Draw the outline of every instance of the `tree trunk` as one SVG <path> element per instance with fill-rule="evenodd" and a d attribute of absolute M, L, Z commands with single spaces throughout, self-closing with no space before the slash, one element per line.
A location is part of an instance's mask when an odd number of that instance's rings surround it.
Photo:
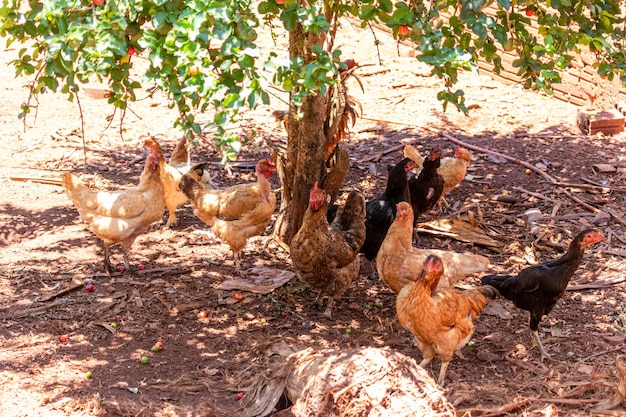
<path fill-rule="evenodd" d="M 300 228 L 303 216 L 308 206 L 310 191 L 316 181 L 320 181 L 324 172 L 324 147 L 326 140 L 324 129 L 324 125 L 327 113 L 327 102 L 325 97 L 320 95 L 306 97 L 303 101 L 300 111 L 304 116 L 297 121 L 294 116 L 297 109 L 290 105 L 287 127 L 288 127 L 288 139 L 285 177 L 282 208 L 283 217 L 277 224 L 277 234 L 284 243 L 290 244 L 292 238 Z M 304 58 L 305 64 L 314 60 L 312 50 L 314 45 L 322 45 L 325 39 L 325 34 L 306 33 L 299 27 L 294 31 L 290 32 L 290 59 L 299 56 Z"/>

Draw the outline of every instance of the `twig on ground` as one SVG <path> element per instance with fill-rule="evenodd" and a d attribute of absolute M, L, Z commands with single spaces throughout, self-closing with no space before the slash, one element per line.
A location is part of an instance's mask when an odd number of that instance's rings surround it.
<path fill-rule="evenodd" d="M 41 306 L 24 310 L 21 310 L 17 311 L 13 314 L 13 318 L 21 318 L 31 315 L 29 316 L 34 316 L 58 305 L 59 305 L 59 303 L 55 301 L 55 302 L 51 303 Z"/>
<path fill-rule="evenodd" d="M 371 154 L 362 159 L 358 161 L 359 163 L 368 162 L 376 162 L 380 160 L 383 156 L 396 151 L 403 149 L 406 144 L 402 143 L 402 144 L 387 148 L 375 154 Z"/>
<path fill-rule="evenodd" d="M 593 399 L 579 399 L 557 398 L 539 398 L 540 402 L 541 401 L 552 403 L 559 403 L 573 405 L 591 404 L 599 402 L 601 400 Z"/>
<path fill-rule="evenodd" d="M 617 285 L 622 283 L 626 281 L 626 277 L 621 277 L 610 281 L 602 280 L 584 284 L 567 286 L 566 291 L 574 291 L 590 289 L 596 289 L 605 288 Z"/>
<path fill-rule="evenodd" d="M 60 179 L 50 178 L 25 177 L 11 177 L 9 178 L 13 181 L 20 181 L 24 182 L 29 181 L 31 182 L 51 185 L 61 186 L 62 184 Z"/>
<path fill-rule="evenodd" d="M 532 192 L 521 187 L 516 187 L 511 188 L 514 190 L 530 195 L 543 200 L 551 202 L 555 202 L 555 200 L 545 196 L 543 194 Z"/>
<path fill-rule="evenodd" d="M 584 358 L 580 359 L 579 363 L 582 362 L 586 361 L 593 358 L 607 354 L 626 349 L 626 347 L 622 345 L 620 345 L 601 352 L 597 352 L 588 356 Z"/>
<path fill-rule="evenodd" d="M 495 409 L 489 408 L 469 408 L 457 409 L 457 415 L 463 415 L 474 412 L 479 413 L 481 417 L 493 417 L 501 415 L 506 414 L 527 404 L 531 402 L 538 401 L 538 399 L 533 397 L 529 397 L 517 402 L 510 403 Z"/>
<path fill-rule="evenodd" d="M 614 209 L 610 207 L 606 207 L 604 211 L 608 213 L 614 218 L 624 225 L 626 226 L 626 220 L 623 219 Z"/>

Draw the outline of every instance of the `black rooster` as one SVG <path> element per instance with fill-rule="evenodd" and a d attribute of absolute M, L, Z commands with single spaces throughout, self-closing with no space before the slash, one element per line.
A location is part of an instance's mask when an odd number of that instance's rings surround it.
<path fill-rule="evenodd" d="M 603 235 L 595 229 L 586 229 L 579 233 L 572 241 L 567 251 L 562 257 L 523 269 L 516 275 L 508 276 L 500 275 L 487 275 L 482 277 L 482 284 L 494 286 L 503 297 L 510 300 L 519 308 L 530 312 L 530 321 L 531 337 L 538 346 L 541 353 L 541 362 L 544 358 L 551 359 L 542 346 L 538 332 L 538 327 L 542 317 L 550 312 L 565 291 L 570 279 L 580 264 L 586 247 L 603 240 Z"/>
<path fill-rule="evenodd" d="M 410 200 L 414 215 L 414 227 L 416 226 L 419 216 L 429 211 L 438 201 L 442 193 L 444 186 L 444 178 L 437 171 L 441 163 L 441 150 L 437 144 L 431 150 L 429 155 L 423 162 L 423 166 L 419 175 L 410 177 L 408 182 L 411 200 Z"/>

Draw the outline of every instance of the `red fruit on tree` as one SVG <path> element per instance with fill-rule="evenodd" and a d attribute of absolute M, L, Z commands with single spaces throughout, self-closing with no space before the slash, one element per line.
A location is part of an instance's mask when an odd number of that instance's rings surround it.
<path fill-rule="evenodd" d="M 284 0 L 276 0 L 276 4 L 282 5 L 283 3 L 284 5 Z"/>
<path fill-rule="evenodd" d="M 407 36 L 410 32 L 409 26 L 403 25 L 399 27 L 398 34 L 402 36 Z"/>
<path fill-rule="evenodd" d="M 135 52 L 135 50 L 133 46 L 131 45 L 128 50 L 127 53 L 128 56 L 132 56 Z"/>
<path fill-rule="evenodd" d="M 104 2 L 104 0 L 93 0 L 93 4 L 97 6 L 102 5 Z"/>
<path fill-rule="evenodd" d="M 525 13 L 526 15 L 526 16 L 530 17 L 534 15 L 534 13 L 535 13 L 533 9 L 526 9 Z"/>

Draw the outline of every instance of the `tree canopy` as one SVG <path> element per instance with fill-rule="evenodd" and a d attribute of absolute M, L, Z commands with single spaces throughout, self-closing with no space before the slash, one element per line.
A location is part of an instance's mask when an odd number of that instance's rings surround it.
<path fill-rule="evenodd" d="M 10 45 L 16 41 L 24 43 L 14 64 L 17 75 L 31 75 L 30 94 L 61 91 L 72 101 L 82 86 L 95 78 L 110 83 L 109 103 L 124 111 L 136 97 L 136 90 L 147 84 L 162 89 L 179 113 L 177 125 L 191 137 L 210 130 L 225 158 L 234 158 L 243 143 L 229 128 L 237 121 L 241 110 L 270 102 L 268 87 L 273 84 L 289 92 L 295 117 L 307 97 L 325 94 L 328 88 L 337 83 L 339 70 L 345 67 L 339 50 L 333 50 L 333 40 L 341 17 L 351 17 L 362 26 L 381 24 L 391 28 L 395 38 L 415 43 L 417 59 L 431 66 L 433 75 L 445 79 L 446 88 L 438 94 L 445 107 L 449 102 L 466 113 L 463 92 L 454 88 L 460 70 L 476 70 L 479 58 L 492 63 L 496 72 L 500 71 L 502 51 L 515 51 L 518 57 L 514 63 L 525 87 L 551 91 L 552 85 L 560 81 L 560 72 L 568 67 L 577 54 L 587 49 L 596 53 L 598 73 L 611 79 L 616 75 L 624 82 L 626 30 L 623 6 L 618 0 L 496 0 L 445 0 L 398 2 L 387 0 L 266 0 L 258 2 L 243 0 L 49 0 L 39 1 L 3 0 L 0 10 L 0 33 Z M 293 56 L 286 62 L 273 53 L 264 58 L 255 42 L 262 27 L 277 31 L 279 26 L 292 33 L 298 31 L 317 35 L 322 41 L 312 47 L 309 56 Z M 149 64 L 141 82 L 130 77 L 134 56 L 139 54 L 148 59 Z M 209 110 L 214 116 L 208 125 L 199 125 L 195 115 Z M 22 107 L 21 117 L 27 116 L 31 108 L 28 100 Z M 531 27 L 531 17 L 537 20 L 536 28 Z"/>

